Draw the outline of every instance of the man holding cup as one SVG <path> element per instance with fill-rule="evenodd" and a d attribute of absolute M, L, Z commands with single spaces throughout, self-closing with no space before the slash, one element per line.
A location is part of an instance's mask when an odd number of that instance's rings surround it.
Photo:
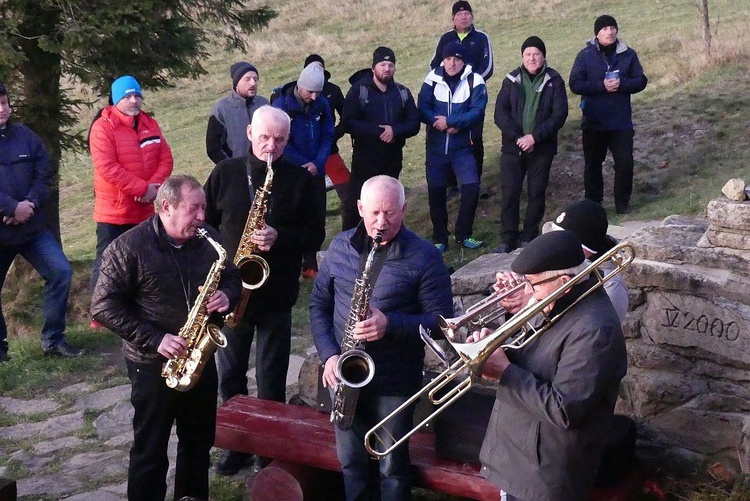
<path fill-rule="evenodd" d="M 644 90 L 648 82 L 635 51 L 618 38 L 618 24 L 612 16 L 602 15 L 595 20 L 595 35 L 577 55 L 570 74 L 569 87 L 573 93 L 581 95 L 581 106 L 583 114 L 581 126 L 585 166 L 584 173 L 585 197 L 597 203 L 603 202 L 603 188 L 602 165 L 608 150 L 612 153 L 614 164 L 614 196 L 616 212 L 624 215 L 633 211 L 630 205 L 633 177 L 633 128 L 631 102 L 631 95 Z"/>

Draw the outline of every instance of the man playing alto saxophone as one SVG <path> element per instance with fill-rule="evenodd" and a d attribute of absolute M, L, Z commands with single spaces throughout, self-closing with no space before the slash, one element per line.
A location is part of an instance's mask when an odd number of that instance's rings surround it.
<path fill-rule="evenodd" d="M 258 398 L 284 402 L 286 398 L 286 379 L 291 348 L 291 312 L 299 293 L 299 268 L 303 253 L 320 246 L 324 238 L 324 214 L 317 210 L 313 199 L 314 181 L 311 173 L 284 160 L 282 155 L 290 133 L 290 119 L 284 111 L 266 105 L 257 109 L 247 130 L 251 146 L 247 155 L 222 161 L 214 168 L 204 186 L 207 202 L 206 221 L 220 231 L 229 257 L 233 259 L 242 240 L 248 238 L 256 245 L 269 268 L 269 277 L 259 288 L 252 290 L 243 316 L 233 328 L 225 327 L 223 331 L 228 341 L 227 347 L 216 352 L 219 375 L 219 395 L 224 402 L 236 394 L 248 394 L 247 373 L 252 342 L 256 335 L 256 377 Z M 264 225 L 251 225 L 253 231 L 245 235 L 245 227 L 254 198 L 265 184 L 269 154 L 272 162 L 273 184 L 267 202 Z M 249 463 L 251 455 L 227 450 L 216 465 L 216 473 L 224 475 L 234 474 Z M 266 459 L 257 458 L 256 469 L 266 465 Z"/>
<path fill-rule="evenodd" d="M 134 439 L 131 449 L 127 488 L 129 501 L 164 501 L 167 489 L 165 481 L 169 464 L 167 452 L 172 425 L 176 423 L 179 440 L 177 451 L 174 497 L 191 496 L 202 499 L 209 499 L 208 469 L 210 465 L 209 453 L 214 441 L 217 394 L 217 374 L 213 358 L 208 360 L 198 381 L 192 389 L 183 392 L 168 387 L 162 375 L 162 367 L 166 360 L 185 355 L 187 341 L 178 335 L 198 297 L 200 287 L 217 278 L 207 276 L 217 260 L 217 251 L 207 240 L 195 237 L 198 228 L 204 228 L 214 240 L 219 240 L 218 232 L 204 224 L 205 196 L 199 182 L 191 176 L 175 175 L 166 179 L 157 191 L 156 200 L 157 214 L 115 239 L 104 252 L 98 279 L 93 292 L 91 313 L 96 320 L 121 337 L 128 374 L 132 384 L 131 402 L 135 410 L 133 421 Z M 216 292 L 206 299 L 205 307 L 208 314 L 229 312 L 240 299 L 241 283 L 238 269 L 229 261 L 221 274 Z"/>
<path fill-rule="evenodd" d="M 498 380 L 496 399 L 480 455 L 483 475 L 504 490 L 504 500 L 582 500 L 592 486 L 611 424 L 620 381 L 626 372 L 627 360 L 623 335 L 617 313 L 602 287 L 582 297 L 598 280 L 592 276 L 575 285 L 562 296 L 545 308 L 545 313 L 553 317 L 573 305 L 550 329 L 526 347 L 516 351 L 497 349 L 484 365 L 484 377 Z M 511 270 L 526 279 L 525 292 L 541 302 L 587 266 L 580 240 L 572 232 L 561 230 L 539 236 L 526 246 L 512 263 Z M 470 341 L 482 338 L 490 333 L 487 328 L 470 336 Z"/>
<path fill-rule="evenodd" d="M 332 389 L 339 382 L 334 370 L 338 361 L 356 280 L 361 276 L 364 263 L 372 247 L 372 241 L 378 233 L 382 233 L 382 240 L 371 267 L 373 287 L 366 319 L 356 323 L 353 333 L 355 339 L 365 344 L 365 350 L 373 359 L 375 367 L 373 381 L 361 388 L 351 428 L 345 432 L 336 427 L 337 453 L 342 466 L 347 500 L 376 499 L 399 501 L 411 499 L 411 479 L 408 446 L 400 448 L 379 462 L 380 474 L 373 470 L 369 456 L 364 446 L 364 434 L 375 424 L 405 401 L 421 387 L 424 349 L 419 333 L 420 324 L 437 331 L 437 315 L 451 315 L 453 310 L 449 275 L 440 253 L 432 244 L 405 227 L 403 221 L 406 208 L 404 189 L 399 180 L 383 175 L 371 178 L 364 183 L 358 203 L 359 214 L 363 219 L 356 228 L 340 233 L 331 243 L 315 280 L 310 301 L 311 326 L 318 355 L 325 364 L 323 384 Z M 395 423 L 391 431 L 398 437 L 411 427 L 413 408 Z M 372 494 L 380 492 L 379 499 Z"/>

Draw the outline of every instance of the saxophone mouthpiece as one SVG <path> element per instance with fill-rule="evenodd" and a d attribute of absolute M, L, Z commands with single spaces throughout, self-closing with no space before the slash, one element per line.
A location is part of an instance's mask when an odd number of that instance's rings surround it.
<path fill-rule="evenodd" d="M 375 245 L 380 245 L 383 239 L 383 233 L 380 231 L 378 231 L 375 236 L 373 240 Z"/>

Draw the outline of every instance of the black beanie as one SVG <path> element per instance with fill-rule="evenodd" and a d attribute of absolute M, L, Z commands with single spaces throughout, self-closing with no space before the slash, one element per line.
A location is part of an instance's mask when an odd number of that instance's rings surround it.
<path fill-rule="evenodd" d="M 373 54 L 373 60 L 372 65 L 373 67 L 380 62 L 389 61 L 395 64 L 396 60 L 394 52 L 388 47 L 381 46 L 376 48 Z"/>
<path fill-rule="evenodd" d="M 323 67 L 325 67 L 325 63 L 323 58 L 319 55 L 314 53 L 307 56 L 307 57 L 304 62 L 303 67 L 303 68 L 306 67 L 313 62 L 320 62 Z"/>
<path fill-rule="evenodd" d="M 618 26 L 615 18 L 609 15 L 603 15 L 598 17 L 595 21 L 594 30 L 594 34 L 597 35 L 600 30 L 608 26 L 612 26 L 618 29 Z"/>
<path fill-rule="evenodd" d="M 233 64 L 230 69 L 230 74 L 232 79 L 233 85 L 233 89 L 235 90 L 238 83 L 247 72 L 252 71 L 259 75 L 259 74 L 255 66 L 248 62 L 242 61 Z"/>
<path fill-rule="evenodd" d="M 546 59 L 546 47 L 543 41 L 539 37 L 535 36 L 531 36 L 524 41 L 521 47 L 521 55 L 528 47 L 534 47 L 538 49 Z"/>
<path fill-rule="evenodd" d="M 452 16 L 455 16 L 458 12 L 463 11 L 467 11 L 473 14 L 472 9 L 468 1 L 464 0 L 459 0 L 454 3 L 452 7 Z"/>

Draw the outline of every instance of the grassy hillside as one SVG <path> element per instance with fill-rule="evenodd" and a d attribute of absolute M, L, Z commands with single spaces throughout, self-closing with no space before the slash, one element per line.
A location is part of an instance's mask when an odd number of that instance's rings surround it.
<path fill-rule="evenodd" d="M 749 175 L 743 149 L 723 147 L 746 140 L 749 111 L 736 100 L 746 98 L 739 89 L 747 88 L 750 11 L 740 8 L 743 0 L 712 0 L 710 4 L 714 32 L 714 61 L 701 56 L 701 34 L 697 9 L 687 0 L 635 1 L 555 0 L 473 0 L 476 25 L 489 34 L 494 48 L 495 76 L 487 83 L 490 96 L 485 132 L 486 153 L 484 186 L 497 186 L 500 133 L 491 121 L 495 98 L 505 74 L 520 64 L 520 43 L 532 33 L 545 39 L 549 64 L 567 77 L 576 53 L 593 34 L 593 20 L 602 13 L 613 14 L 619 22 L 621 39 L 637 50 L 650 82 L 645 92 L 635 96 L 637 177 L 635 202 L 640 209 L 631 218 L 658 218 L 675 213 L 700 213 L 728 177 Z M 205 67 L 209 74 L 197 81 L 177 81 L 174 89 L 159 92 L 145 91 L 146 109 L 157 117 L 175 154 L 175 171 L 192 173 L 203 181 L 212 167 L 204 148 L 206 118 L 213 104 L 232 87 L 227 68 L 237 60 L 250 60 L 260 69 L 261 95 L 269 96 L 272 88 L 297 77 L 306 54 L 317 52 L 325 58 L 333 80 L 346 91 L 350 74 L 370 65 L 372 50 L 380 44 L 391 46 L 397 55 L 397 79 L 417 94 L 427 70 L 438 35 L 450 28 L 450 0 L 381 0 L 332 3 L 328 0 L 301 2 L 287 0 L 273 3 L 279 14 L 266 30 L 249 39 L 247 54 L 216 51 Z M 91 259 L 94 253 L 93 196 L 89 155 L 66 157 L 61 174 L 63 239 L 67 254 L 74 260 Z M 554 165 L 547 215 L 582 193 L 582 157 L 580 145 L 578 96 L 570 96 L 570 116 L 562 133 L 561 152 Z M 408 142 L 402 179 L 410 191 L 410 224 L 429 237 L 429 223 L 424 176 L 424 137 L 422 133 Z M 497 244 L 498 195 L 482 202 L 475 235 Z M 347 135 L 338 142 L 346 159 L 350 154 L 350 142 Z M 81 112 L 81 128 L 87 127 L 95 109 Z M 339 202 L 332 193 L 328 202 L 332 217 Z M 329 236 L 340 227 L 330 217 Z M 460 267 L 457 252 L 446 257 Z"/>

